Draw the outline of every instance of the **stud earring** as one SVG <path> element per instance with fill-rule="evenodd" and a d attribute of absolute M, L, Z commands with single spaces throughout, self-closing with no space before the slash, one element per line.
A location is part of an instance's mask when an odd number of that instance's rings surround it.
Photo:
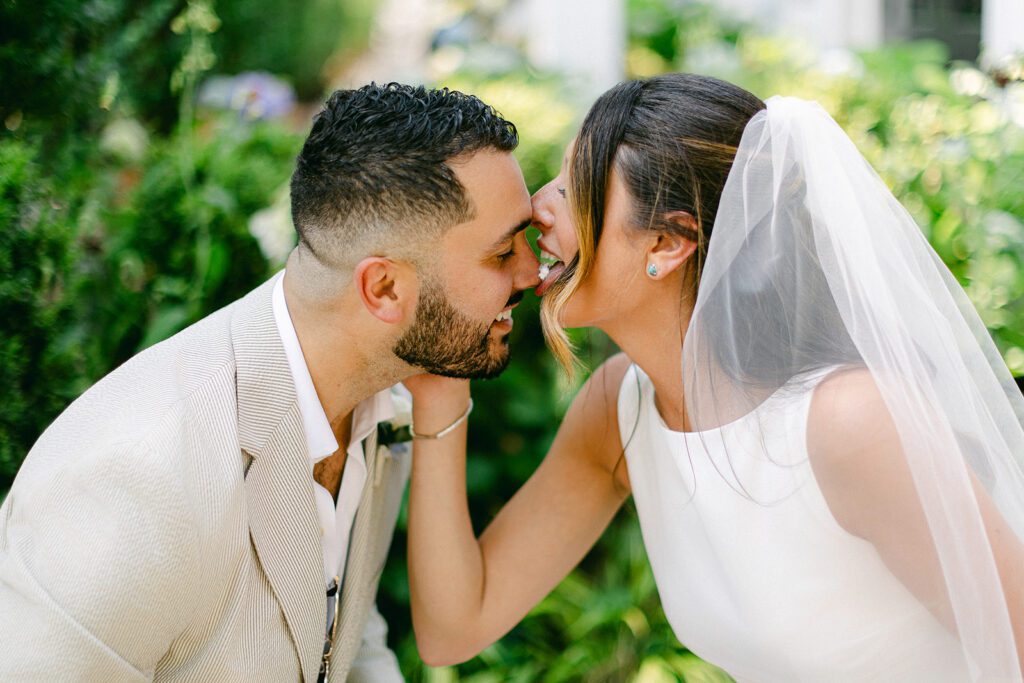
<path fill-rule="evenodd" d="M 647 274 L 652 277 L 656 277 L 658 273 L 657 266 L 652 263 L 647 266 Z"/>

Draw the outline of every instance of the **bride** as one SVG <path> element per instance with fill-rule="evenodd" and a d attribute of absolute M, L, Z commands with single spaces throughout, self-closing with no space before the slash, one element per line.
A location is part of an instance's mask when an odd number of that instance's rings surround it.
<path fill-rule="evenodd" d="M 1024 635 L 1024 402 L 966 297 L 909 217 L 834 121 L 816 104 L 789 98 L 759 99 L 736 86 L 699 75 L 672 74 L 617 85 L 597 100 L 568 151 L 560 175 L 534 196 L 534 216 L 546 262 L 538 289 L 549 346 L 568 369 L 574 360 L 563 327 L 600 327 L 623 349 L 595 371 L 574 400 L 543 463 L 477 539 L 473 531 L 465 494 L 465 426 L 443 431 L 469 404 L 469 383 L 427 376 L 411 379 L 416 435 L 409 519 L 409 567 L 414 626 L 421 655 L 431 665 L 465 661 L 506 633 L 580 561 L 630 494 L 634 497 L 648 554 L 667 617 L 682 644 L 742 681 L 1021 681 Z"/>

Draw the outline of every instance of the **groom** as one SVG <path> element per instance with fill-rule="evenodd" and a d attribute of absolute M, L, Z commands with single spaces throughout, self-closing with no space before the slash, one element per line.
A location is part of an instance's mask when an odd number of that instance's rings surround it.
<path fill-rule="evenodd" d="M 335 92 L 317 118 L 297 161 L 291 184 L 292 213 L 300 241 L 281 273 L 245 297 L 133 358 L 99 382 L 64 411 L 31 449 L 0 512 L 0 681 L 35 681 L 401 681 L 401 673 L 385 642 L 386 626 L 373 605 L 410 467 L 407 449 L 377 446 L 377 424 L 393 419 L 400 380 L 423 372 L 462 377 L 494 377 L 507 365 L 511 309 L 536 281 L 538 264 L 524 238 L 532 205 L 512 151 L 518 142 L 515 127 L 482 102 L 462 93 L 389 84 Z M 415 425 L 417 435 L 433 436 L 463 416 L 452 414 L 446 423 Z"/>

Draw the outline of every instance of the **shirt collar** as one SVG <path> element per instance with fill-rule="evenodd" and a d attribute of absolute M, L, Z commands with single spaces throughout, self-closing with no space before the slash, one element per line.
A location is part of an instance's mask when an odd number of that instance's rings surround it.
<path fill-rule="evenodd" d="M 334 453 L 339 445 L 317 394 L 288 310 L 283 288 L 284 272 L 274 285 L 272 303 L 274 316 L 295 385 L 299 409 L 306 438 L 309 459 L 314 463 Z M 395 418 L 395 410 L 389 387 L 360 402 L 353 411 L 351 444 L 360 442 L 372 433 L 378 423 Z"/>
<path fill-rule="evenodd" d="M 374 431 L 379 423 L 393 419 L 396 413 L 391 395 L 390 387 L 377 393 L 358 404 L 353 414 L 352 436 L 354 441 L 362 441 Z"/>

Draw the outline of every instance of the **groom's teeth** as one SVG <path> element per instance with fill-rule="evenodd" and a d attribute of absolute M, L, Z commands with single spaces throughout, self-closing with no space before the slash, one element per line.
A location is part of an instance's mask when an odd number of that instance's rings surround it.
<path fill-rule="evenodd" d="M 511 309 L 507 310 L 509 311 L 504 311 L 494 318 L 496 322 L 500 322 L 511 319 L 512 315 Z"/>

